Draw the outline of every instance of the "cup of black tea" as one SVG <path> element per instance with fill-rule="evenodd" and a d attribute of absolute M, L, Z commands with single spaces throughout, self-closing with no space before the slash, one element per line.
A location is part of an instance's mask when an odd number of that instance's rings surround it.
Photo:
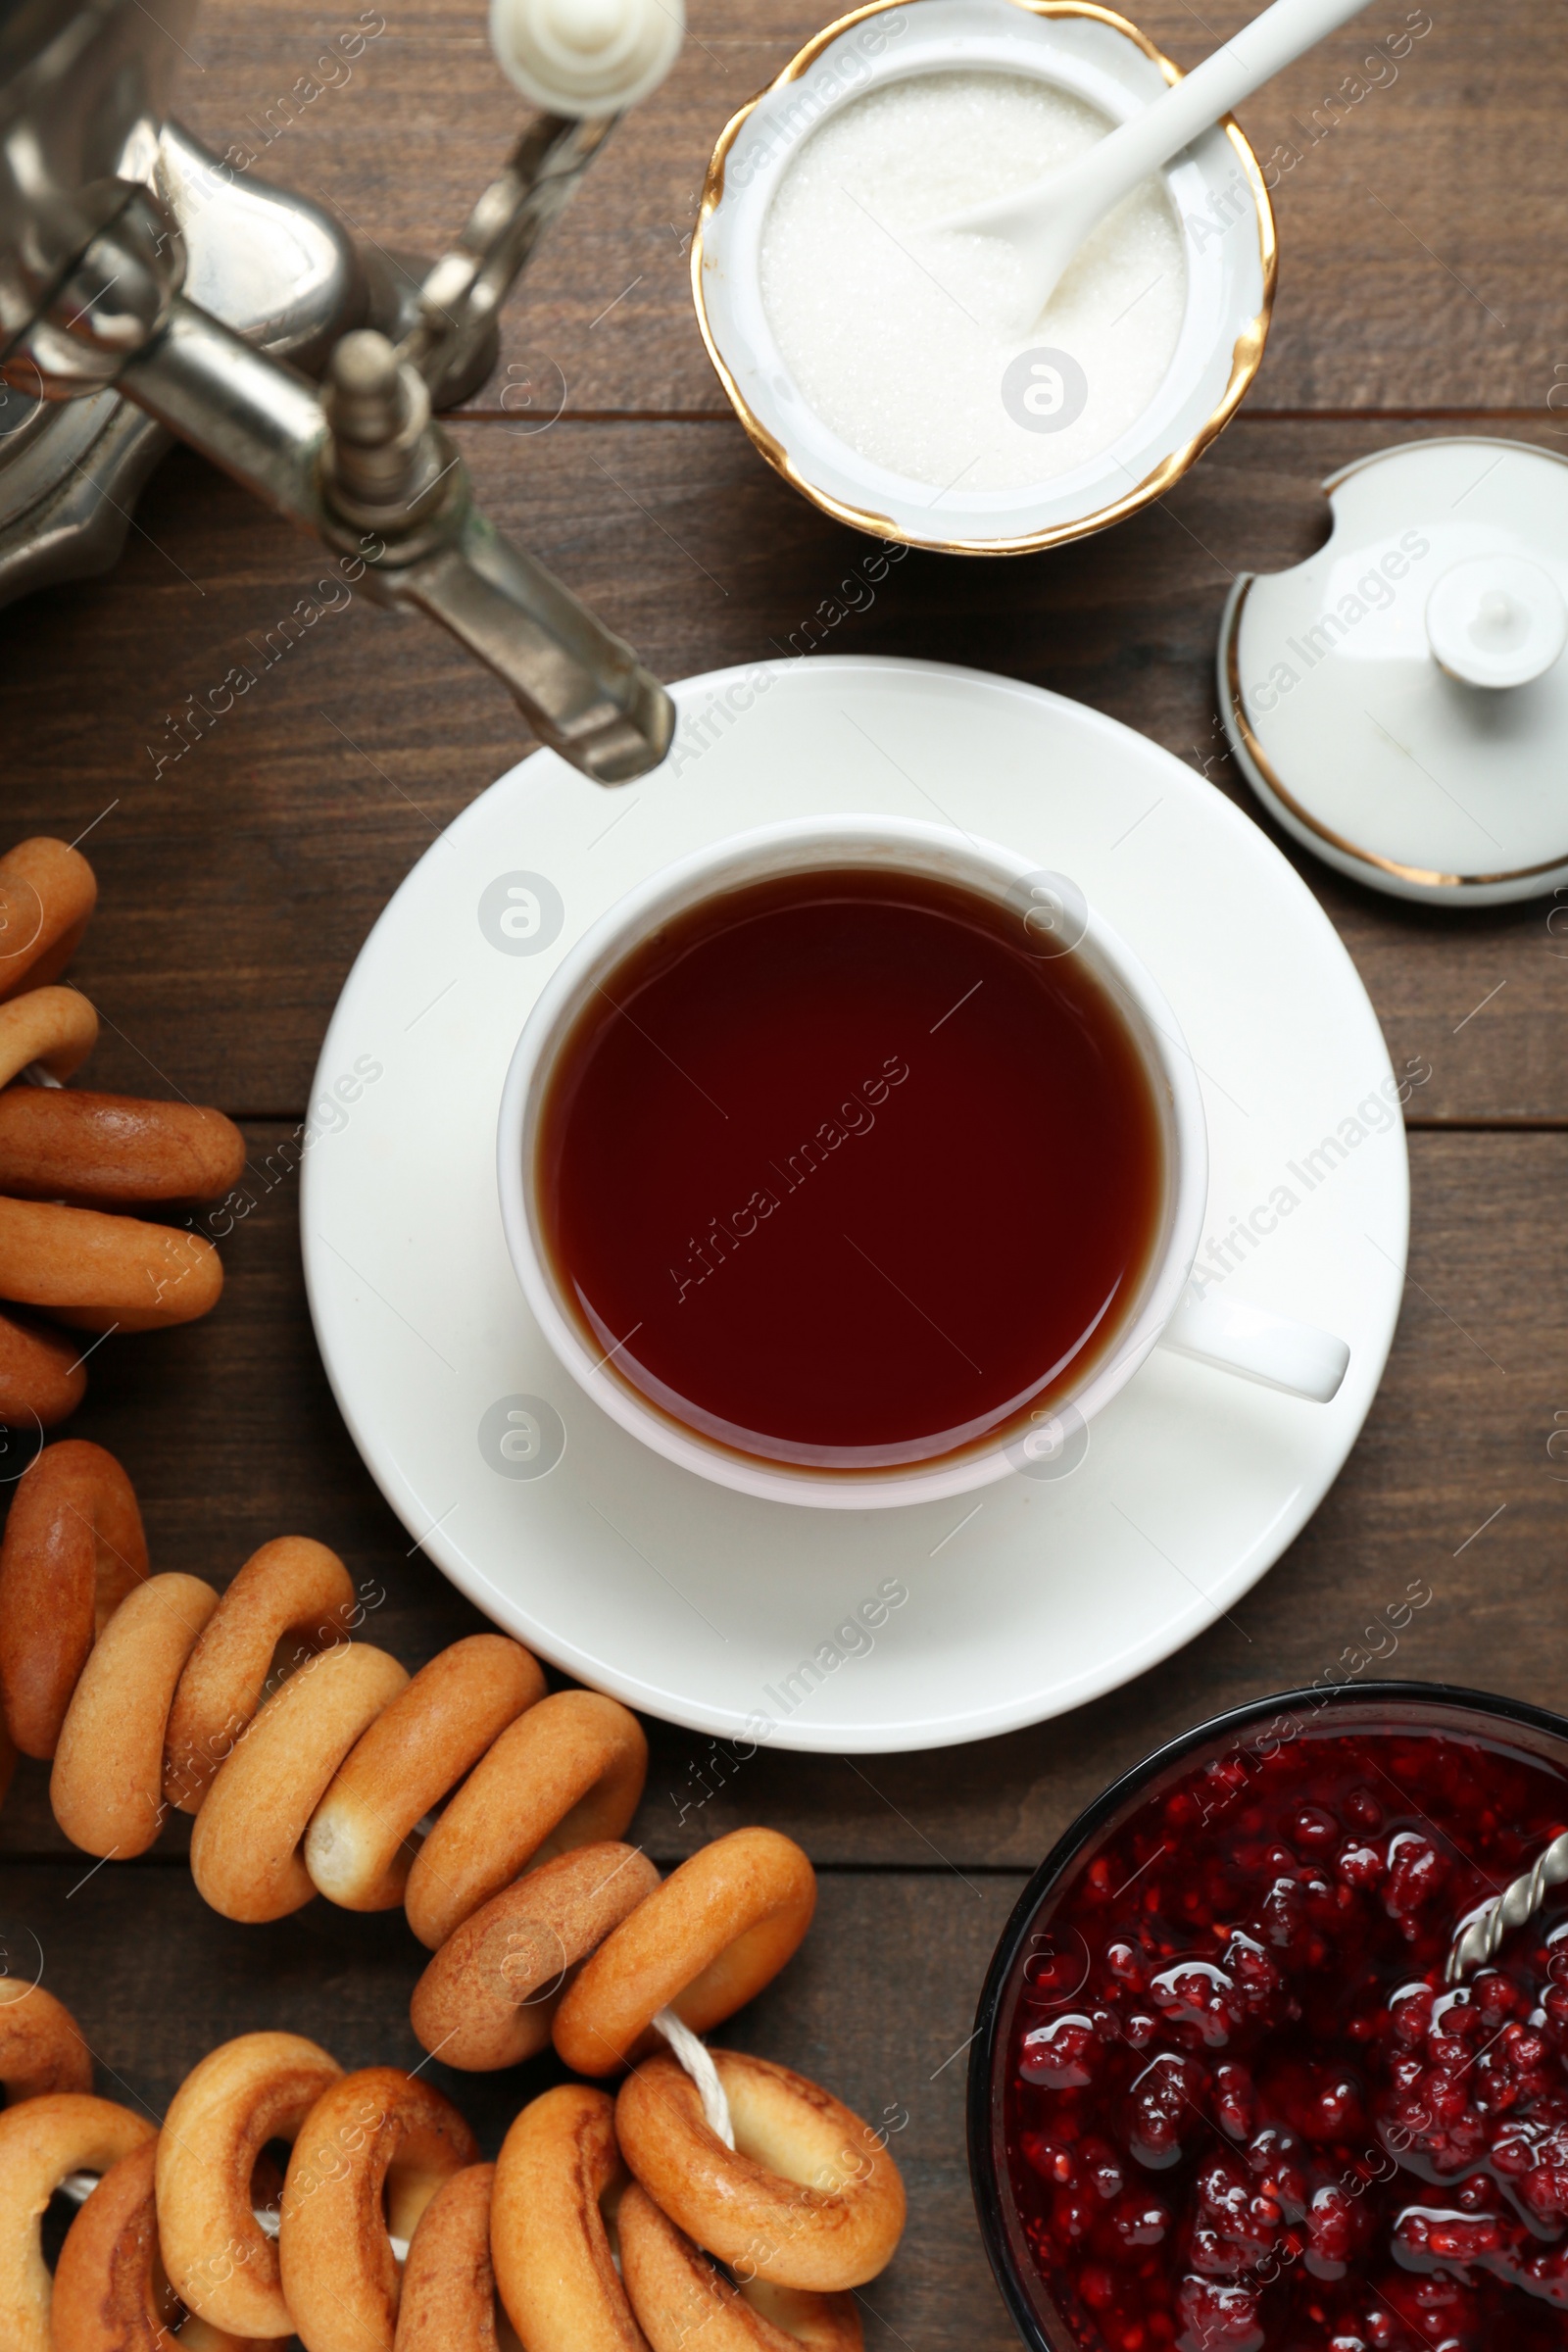
<path fill-rule="evenodd" d="M 837 1508 L 911 1504 L 1016 1475 L 1060 1477 L 1083 1458 L 1089 1423 L 1159 1343 L 1318 1403 L 1335 1396 L 1349 1358 L 1334 1336 L 1244 1304 L 1184 1299 L 1207 1203 L 1207 1138 L 1198 1080 L 1175 1015 L 1147 968 L 1068 879 L 1004 848 L 922 822 L 855 816 L 793 820 L 725 840 L 662 871 L 608 910 L 562 958 L 525 1024 L 504 1089 L 498 1135 L 498 1180 L 508 1246 L 529 1307 L 564 1367 L 598 1405 L 662 1456 L 752 1495 Z"/>

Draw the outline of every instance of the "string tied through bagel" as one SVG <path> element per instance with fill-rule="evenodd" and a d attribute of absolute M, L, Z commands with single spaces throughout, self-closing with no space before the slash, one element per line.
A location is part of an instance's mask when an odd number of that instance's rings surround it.
<path fill-rule="evenodd" d="M 666 2006 L 655 2014 L 651 2024 L 666 2040 L 672 2053 L 698 2089 L 706 2122 L 727 2149 L 733 2151 L 736 2145 L 728 2098 L 711 2056 L 706 2044 Z"/>

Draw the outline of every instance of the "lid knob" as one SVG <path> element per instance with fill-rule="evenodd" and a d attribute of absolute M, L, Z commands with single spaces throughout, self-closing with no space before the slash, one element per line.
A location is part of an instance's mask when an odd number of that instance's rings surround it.
<path fill-rule="evenodd" d="M 662 80 L 680 49 L 684 26 L 683 0 L 490 0 L 491 43 L 505 74 L 535 104 L 555 114 L 578 118 L 615 114 L 639 101 Z"/>
<path fill-rule="evenodd" d="M 1466 684 L 1496 689 L 1520 686 L 1544 674 L 1558 659 L 1568 638 L 1568 609 L 1554 581 L 1539 564 L 1516 555 L 1473 557 L 1452 566 L 1436 582 L 1426 608 L 1426 628 L 1433 656 L 1444 669 Z"/>

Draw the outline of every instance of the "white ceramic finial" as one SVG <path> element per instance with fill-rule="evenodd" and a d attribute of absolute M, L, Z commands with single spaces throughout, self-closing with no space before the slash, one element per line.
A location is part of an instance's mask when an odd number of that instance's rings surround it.
<path fill-rule="evenodd" d="M 1495 689 L 1517 687 L 1541 676 L 1558 660 L 1568 639 L 1568 610 L 1554 581 L 1541 566 L 1517 555 L 1471 558 L 1452 566 L 1436 582 L 1426 608 L 1426 630 L 1433 655 L 1444 669 L 1467 684 Z"/>
<path fill-rule="evenodd" d="M 666 74 L 678 54 L 684 31 L 683 0 L 490 0 L 491 44 L 505 74 L 527 98 L 549 112 L 572 118 L 619 113 L 648 95 Z"/>

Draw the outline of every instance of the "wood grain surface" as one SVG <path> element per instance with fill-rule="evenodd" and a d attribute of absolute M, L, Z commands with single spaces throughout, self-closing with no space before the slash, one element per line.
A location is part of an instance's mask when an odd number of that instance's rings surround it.
<path fill-rule="evenodd" d="M 1568 360 L 1564 288 L 1544 270 L 1555 203 L 1549 162 L 1568 87 L 1568 63 L 1531 0 L 1491 0 L 1483 7 L 1373 0 L 1360 19 L 1318 46 L 1241 110 L 1240 119 L 1274 187 L 1282 252 L 1279 307 L 1253 411 L 1495 411 L 1544 417 L 1556 363 Z M 529 374 L 559 369 L 572 413 L 717 414 L 723 402 L 691 324 L 686 251 L 710 153 L 723 125 L 828 19 L 808 0 L 698 0 L 678 66 L 662 89 L 623 126 L 510 313 L 502 367 L 478 404 L 494 409 Z M 439 250 L 458 230 L 479 185 L 500 167 L 518 126 L 518 104 L 494 71 L 476 0 L 380 6 L 387 27 L 354 62 L 351 78 L 304 105 L 288 101 L 333 35 L 360 23 L 359 7 L 270 6 L 263 28 L 241 0 L 207 0 L 177 104 L 188 124 L 220 150 L 238 144 L 260 175 L 301 186 L 389 248 Z M 1182 0 L 1157 0 L 1133 12 L 1143 29 L 1187 68 L 1257 12 L 1243 0 L 1197 10 Z"/>
<path fill-rule="evenodd" d="M 155 1084 L 254 1116 L 299 1116 L 331 1003 L 374 915 L 442 825 L 530 745 L 520 717 L 497 682 L 420 621 L 369 608 L 321 555 L 183 451 L 154 476 L 122 565 L 104 580 L 38 597 L 4 615 L 6 801 L 14 830 L 92 831 L 105 896 L 76 971 L 111 1025 L 94 1067 L 105 1085 Z M 1298 562 L 1327 535 L 1322 478 L 1352 457 L 1446 426 L 1270 419 L 1245 414 L 1168 500 L 1107 534 L 1052 554 L 1001 564 L 911 553 L 823 649 L 966 662 L 1074 695 L 1154 737 L 1265 819 L 1230 763 L 1215 711 L 1211 653 L 1230 578 Z M 868 543 L 794 496 L 756 457 L 734 422 L 569 422 L 533 435 L 499 420 L 457 428 L 483 500 L 669 678 L 809 644 L 804 626 L 862 560 Z M 1568 1120 L 1568 1068 L 1555 1024 L 1568 1001 L 1568 938 L 1548 928 L 1552 901 L 1454 915 L 1393 902 L 1339 877 L 1281 840 L 1336 921 L 1368 985 L 1395 1061 L 1432 1064 L 1410 1107 L 1415 1120 Z M 191 719 L 236 664 L 256 675 L 224 717 Z M 300 608 L 315 615 L 293 636 L 280 625 Z"/>
<path fill-rule="evenodd" d="M 868 2346 L 990 2352 L 1014 2340 L 979 2250 L 962 2149 L 963 2048 L 985 1961 L 1025 1876 L 1085 1800 L 1155 1742 L 1238 1699 L 1358 1669 L 1367 1625 L 1414 1586 L 1429 1591 L 1384 1669 L 1568 1705 L 1568 1644 L 1558 1598 L 1568 1488 L 1568 1280 L 1560 1206 L 1568 1181 L 1568 942 L 1546 903 L 1454 917 L 1375 898 L 1281 844 L 1328 908 L 1366 982 L 1396 1063 L 1426 1072 L 1407 1104 L 1413 1199 L 1410 1281 L 1386 1381 L 1342 1479 L 1277 1568 L 1205 1636 L 1134 1686 L 1061 1721 L 957 1751 L 850 1760 L 733 1750 L 660 1725 L 637 1836 L 662 1864 L 751 1819 L 800 1837 L 823 1872 L 818 1925 L 786 1976 L 721 2035 L 803 2067 L 892 2132 L 912 2193 L 909 2234 L 865 2300 Z M 114 572 L 12 609 L 0 620 L 0 757 L 6 835 L 86 833 L 103 897 L 75 974 L 104 1016 L 93 1083 L 217 1102 L 247 1123 L 256 1205 L 224 1246 L 229 1284 L 210 1322 L 99 1348 L 77 1433 L 112 1446 L 141 1493 L 155 1564 L 224 1584 L 258 1542 L 295 1528 L 340 1549 L 371 1610 L 370 1636 L 413 1667 L 479 1621 L 387 1512 L 339 1421 L 312 1340 L 299 1267 L 295 1178 L 275 1175 L 277 1149 L 304 1116 L 319 1039 L 350 962 L 381 906 L 442 826 L 529 746 L 507 697 L 426 626 L 374 612 L 305 543 L 182 451 L 156 474 Z M 910 556 L 828 646 L 968 662 L 1054 687 L 1146 731 L 1262 819 L 1224 753 L 1212 697 L 1213 637 L 1231 578 L 1298 561 L 1327 531 L 1322 477 L 1363 453 L 1437 432 L 1500 433 L 1560 450 L 1568 423 L 1568 287 L 1557 265 L 1551 157 L 1568 93 L 1568 53 L 1527 0 L 1416 10 L 1381 0 L 1244 110 L 1276 189 L 1283 270 L 1264 369 L 1240 419 L 1162 506 L 1085 545 L 1007 564 Z M 808 0 L 705 0 L 670 84 L 622 128 L 509 311 L 501 366 L 456 428 L 485 504 L 670 677 L 791 649 L 866 547 L 795 497 L 757 460 L 723 404 L 692 324 L 685 253 L 708 154 L 723 122 L 818 25 Z M 24 1765 L 0 1818 L 0 1944 L 74 2006 L 98 2057 L 100 2088 L 160 2114 L 184 2071 L 217 2040 L 256 2025 L 285 2025 L 322 2039 L 347 2063 L 416 2060 L 406 2006 L 420 1956 L 398 1916 L 359 1919 L 321 1905 L 267 1931 L 227 1927 L 200 1905 L 183 1865 L 183 1824 L 144 1862 L 92 1869 L 52 1824 L 43 1767 Z M 315 195 L 382 246 L 438 251 L 505 157 L 519 115 L 491 64 L 478 4 L 388 0 L 347 77 L 305 104 L 294 93 L 336 38 L 378 12 L 206 0 L 177 103 L 192 128 Z M 550 2077 L 545 2062 L 496 2079 L 435 2075 L 494 2148 L 513 2112 Z M 1140 21 L 1184 65 L 1253 12 L 1155 0 Z M 175 721 L 242 662 L 256 684 L 184 751 Z"/>

